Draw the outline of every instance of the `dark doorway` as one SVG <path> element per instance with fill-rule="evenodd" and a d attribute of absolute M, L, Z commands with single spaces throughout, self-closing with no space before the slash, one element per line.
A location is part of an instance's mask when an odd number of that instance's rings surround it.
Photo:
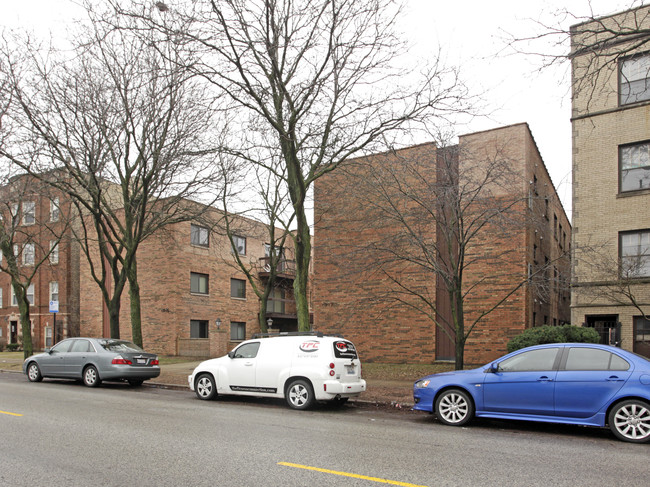
<path fill-rule="evenodd" d="M 9 343 L 18 343 L 18 322 L 16 321 L 10 321 L 10 330 Z"/>
<path fill-rule="evenodd" d="M 600 343 L 603 344 L 616 346 L 620 346 L 621 325 L 618 319 L 618 315 L 585 315 L 586 326 L 595 328 L 601 338 Z"/>

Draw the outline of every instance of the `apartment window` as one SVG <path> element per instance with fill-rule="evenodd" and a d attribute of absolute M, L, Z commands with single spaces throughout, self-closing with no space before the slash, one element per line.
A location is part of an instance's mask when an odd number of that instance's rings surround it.
<path fill-rule="evenodd" d="M 241 341 L 245 340 L 246 334 L 246 326 L 245 322 L 231 322 L 230 328 L 231 332 L 230 341 Z"/>
<path fill-rule="evenodd" d="M 0 308 L 4 307 L 3 306 L 3 290 L 4 289 L 0 288 Z"/>
<path fill-rule="evenodd" d="M 621 233 L 619 236 L 620 242 L 619 242 L 621 266 L 621 274 L 623 278 L 645 277 L 650 276 L 650 230 Z"/>
<path fill-rule="evenodd" d="M 559 237 L 559 245 L 561 249 L 564 247 L 563 242 L 563 237 L 565 234 L 563 231 L 562 225 L 560 223 L 559 225 L 558 233 Z"/>
<path fill-rule="evenodd" d="M 236 298 L 246 298 L 246 284 L 244 280 L 231 278 L 231 297 Z"/>
<path fill-rule="evenodd" d="M 56 197 L 50 200 L 50 221 L 52 222 L 56 222 L 60 219 L 59 199 L 60 198 Z"/>
<path fill-rule="evenodd" d="M 49 260 L 51 264 L 58 264 L 59 260 L 59 251 L 58 242 L 56 241 L 50 241 L 50 251 Z"/>
<path fill-rule="evenodd" d="M 620 62 L 619 81 L 619 101 L 620 105 L 624 105 L 638 102 L 650 99 L 650 55 L 644 54 L 624 59 Z"/>
<path fill-rule="evenodd" d="M 23 247 L 23 265 L 27 266 L 34 265 L 34 244 L 32 243 L 26 243 Z"/>
<path fill-rule="evenodd" d="M 547 197 L 545 197 L 545 211 L 544 216 L 546 220 L 549 220 L 549 198 Z"/>
<path fill-rule="evenodd" d="M 35 202 L 31 201 L 26 201 L 22 203 L 22 208 L 23 212 L 22 216 L 24 225 L 31 225 L 35 223 Z"/>
<path fill-rule="evenodd" d="M 233 236 L 233 242 L 234 250 L 237 254 L 242 255 L 246 255 L 246 239 L 245 237 L 237 236 Z"/>
<path fill-rule="evenodd" d="M 650 142 L 643 143 L 619 147 L 619 165 L 620 169 L 619 180 L 619 188 L 620 192 L 636 191 L 650 188 Z"/>
<path fill-rule="evenodd" d="M 191 279 L 191 293 L 200 294 L 208 294 L 208 275 L 206 274 L 195 273 L 191 273 L 190 277 Z"/>
<path fill-rule="evenodd" d="M 556 214 L 554 214 L 554 237 L 557 241 L 558 237 L 558 219 Z"/>
<path fill-rule="evenodd" d="M 27 299 L 30 304 L 30 305 L 34 305 L 34 284 L 30 284 L 27 289 Z M 17 298 L 14 291 L 13 286 L 11 288 L 11 306 L 18 306 L 18 303 Z"/>
<path fill-rule="evenodd" d="M 49 283 L 49 300 L 52 301 L 59 301 L 59 285 L 57 281 L 53 281 Z"/>
<path fill-rule="evenodd" d="M 208 320 L 190 320 L 190 338 L 195 339 L 204 339 L 208 338 Z"/>
<path fill-rule="evenodd" d="M 197 225 L 191 223 L 191 244 L 204 247 L 209 247 L 209 232 L 207 228 Z"/>

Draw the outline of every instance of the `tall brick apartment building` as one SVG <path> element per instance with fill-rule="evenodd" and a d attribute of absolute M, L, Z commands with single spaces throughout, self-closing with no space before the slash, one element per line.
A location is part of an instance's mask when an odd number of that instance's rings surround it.
<path fill-rule="evenodd" d="M 429 195 L 428 186 L 443 177 L 457 179 L 449 191 L 463 192 L 471 179 L 477 180 L 499 167 L 508 169 L 506 182 L 486 179 L 490 196 L 472 203 L 476 211 L 507 206 L 508 210 L 483 227 L 467 249 L 464 283 L 466 327 L 487 310 L 499 304 L 497 308 L 477 322 L 465 346 L 465 363 L 484 363 L 504 353 L 509 339 L 530 327 L 543 324 L 558 325 L 570 322 L 568 282 L 571 228 L 527 124 L 520 124 L 461 136 L 457 146 L 440 148 L 427 144 L 353 160 L 315 185 L 314 280 L 314 327 L 319 330 L 342 333 L 355 342 L 365 360 L 392 363 L 425 363 L 454 359 L 454 331 L 435 325 L 431 318 L 416 308 L 425 299 L 434 302 L 440 324 L 451 317 L 449 295 L 438 276 L 421 264 L 423 259 L 446 259 L 444 255 L 415 255 L 410 260 L 406 251 L 395 260 L 398 251 L 390 244 L 399 240 L 401 249 L 408 249 L 415 232 L 406 237 L 399 231 L 404 225 L 417 226 L 417 238 L 436 240 L 438 249 L 446 248 L 442 240 L 451 233 L 440 227 L 441 218 L 428 217 L 420 211 Z M 416 163 L 419 169 L 418 175 L 405 176 L 407 163 Z M 445 211 L 443 201 L 432 201 L 427 211 Z M 441 171 L 451 153 L 454 161 L 452 174 Z M 382 211 L 375 197 L 384 197 Z M 400 184 L 383 184 L 391 178 Z M 419 192 L 416 198 L 407 192 L 413 190 Z M 404 290 L 417 289 L 417 296 Z"/>
<path fill-rule="evenodd" d="M 69 209 L 62 195 L 40 187 L 33 181 L 23 176 L 15 178 L 0 189 L 0 213 L 4 232 L 13 240 L 13 249 L 22 272 L 26 275 L 36 271 L 28 290 L 28 299 L 31 303 L 30 316 L 32 323 L 32 337 L 34 351 L 48 347 L 65 336 L 78 334 L 79 330 L 79 267 L 79 250 L 71 241 L 71 233 L 66 225 Z M 22 343 L 22 331 L 18 306 L 8 273 L 0 272 L 0 341 L 6 344 Z M 57 314 L 50 313 L 50 301 L 59 302 Z M 17 222 L 12 232 L 12 220 Z"/>
<path fill-rule="evenodd" d="M 572 101 L 573 159 L 573 237 L 574 247 L 572 295 L 572 319 L 574 323 L 596 327 L 600 332 L 604 343 L 611 343 L 650 357 L 650 321 L 644 318 L 642 311 L 650 314 L 650 46 L 647 30 L 650 26 L 650 7 L 645 6 L 571 27 L 573 85 Z M 615 35 L 622 31 L 627 35 Z"/>
<path fill-rule="evenodd" d="M 148 351 L 170 355 L 179 354 L 205 357 L 223 355 L 237 343 L 259 331 L 258 317 L 259 303 L 244 274 L 234 263 L 232 247 L 229 240 L 216 226 L 209 228 L 206 223 L 188 222 L 167 226 L 144 242 L 138 252 L 138 272 L 141 296 L 143 342 Z M 68 213 L 64 196 L 36 190 L 37 183 L 21 184 L 21 180 L 15 180 L 0 189 L 3 224 L 11 222 L 13 214 L 19 223 L 14 248 L 20 264 L 28 272 L 51 246 L 55 235 L 64 235 L 54 252 L 37 270 L 28 294 L 31 304 L 33 350 L 41 350 L 68 336 L 110 336 L 108 315 L 98 286 L 92 278 L 88 263 L 64 223 Z M 274 331 L 293 331 L 298 327 L 292 288 L 295 272 L 290 247 L 279 264 L 276 284 L 267 304 L 266 322 Z M 246 218 L 237 218 L 233 224 L 238 229 L 234 241 L 240 256 L 261 284 L 269 278 L 269 243 L 266 225 Z M 11 288 L 9 275 L 0 271 L 0 340 L 4 343 L 22 343 L 22 334 L 18 307 Z M 121 297 L 120 336 L 129 340 L 131 335 L 128 284 Z M 49 301 L 59 301 L 59 311 L 56 315 L 56 334 L 54 328 L 54 314 L 49 312 Z M 221 214 L 216 210 L 210 210 L 201 220 L 217 222 Z M 71 225 L 79 224 L 72 218 Z"/>

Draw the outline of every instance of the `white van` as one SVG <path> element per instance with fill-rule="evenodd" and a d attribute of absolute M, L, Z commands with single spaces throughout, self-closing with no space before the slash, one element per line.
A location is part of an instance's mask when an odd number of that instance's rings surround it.
<path fill-rule="evenodd" d="M 340 337 L 309 332 L 305 333 L 288 333 L 277 335 L 255 335 L 253 339 L 242 342 L 226 356 L 205 361 L 198 365 L 188 379 L 190 388 L 200 399 L 209 400 L 220 394 L 228 395 L 232 394 L 250 396 L 284 397 L 290 407 L 297 409 L 307 409 L 317 401 L 331 401 L 336 404 L 343 404 L 348 398 L 357 396 L 366 389 L 366 382 L 361 377 L 361 364 L 354 346 L 351 342 Z"/>

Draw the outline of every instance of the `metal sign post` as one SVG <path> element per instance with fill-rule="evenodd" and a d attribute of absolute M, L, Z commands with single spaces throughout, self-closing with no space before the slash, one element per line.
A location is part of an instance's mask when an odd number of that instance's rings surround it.
<path fill-rule="evenodd" d="M 49 312 L 54 314 L 53 315 L 53 330 L 52 344 L 53 346 L 56 342 L 57 344 L 56 329 L 56 316 L 59 311 L 59 301 L 50 301 L 49 304 Z"/>

